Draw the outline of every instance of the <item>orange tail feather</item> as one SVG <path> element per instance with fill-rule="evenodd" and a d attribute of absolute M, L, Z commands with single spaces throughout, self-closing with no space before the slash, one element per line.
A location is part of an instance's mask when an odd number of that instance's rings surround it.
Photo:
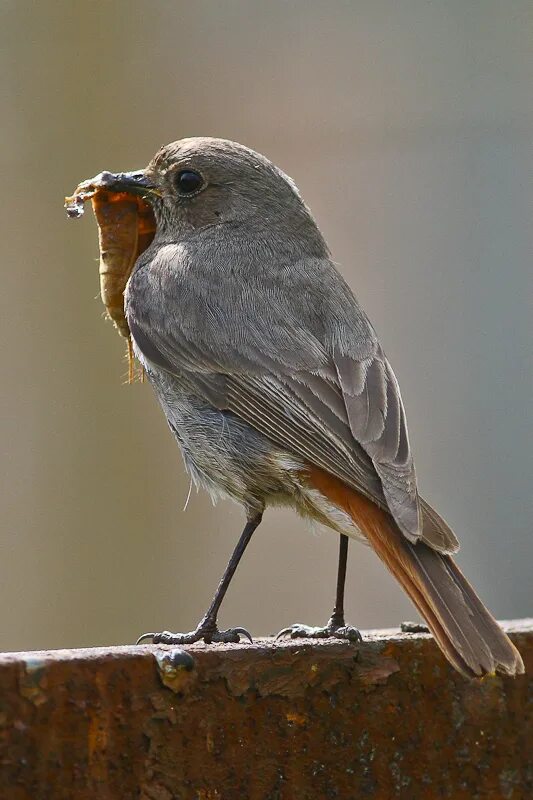
<path fill-rule="evenodd" d="M 392 517 L 369 500 L 319 468 L 311 467 L 308 474 L 308 481 L 334 504 L 343 509 L 366 536 L 376 553 L 402 586 L 426 621 L 444 655 L 457 670 L 467 677 L 477 677 L 496 672 L 512 675 L 524 673 L 524 665 L 518 651 L 480 600 L 451 557 L 437 552 L 421 542 L 414 544 L 409 542 L 396 525 Z"/>

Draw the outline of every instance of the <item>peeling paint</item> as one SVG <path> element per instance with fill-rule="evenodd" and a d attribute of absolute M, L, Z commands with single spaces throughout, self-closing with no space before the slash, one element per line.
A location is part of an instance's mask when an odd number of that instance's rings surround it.
<path fill-rule="evenodd" d="M 19 682 L 19 688 L 20 694 L 36 706 L 39 706 L 46 702 L 46 663 L 43 659 L 37 658 L 27 658 L 22 661 Z"/>
<path fill-rule="evenodd" d="M 154 655 L 162 683 L 176 694 L 181 693 L 191 688 L 195 678 L 194 671 L 194 660 L 190 654 L 180 648 L 174 648 L 169 651 L 158 651 Z"/>

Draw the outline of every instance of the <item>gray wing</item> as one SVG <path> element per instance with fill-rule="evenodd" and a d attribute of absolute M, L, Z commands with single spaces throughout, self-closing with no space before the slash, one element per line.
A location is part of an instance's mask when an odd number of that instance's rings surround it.
<path fill-rule="evenodd" d="M 438 550 L 449 552 L 457 550 L 457 541 L 442 519 L 418 497 L 413 460 L 410 450 L 405 417 L 397 381 L 368 320 L 332 265 L 306 263 L 309 290 L 306 297 L 288 292 L 286 286 L 270 292 L 270 302 L 266 310 L 263 286 L 249 279 L 245 293 L 231 290 L 225 301 L 197 290 L 194 298 L 180 304 L 175 288 L 158 285 L 157 311 L 146 315 L 146 302 L 137 302 L 135 286 L 129 287 L 128 320 L 137 347 L 150 362 L 185 379 L 214 406 L 235 413 L 273 441 L 336 476 L 391 513 L 410 542 L 421 538 Z M 309 298 L 317 281 L 323 291 L 319 297 Z M 187 317 L 187 307 L 194 307 L 195 325 Z M 335 292 L 327 292 L 333 279 Z"/>

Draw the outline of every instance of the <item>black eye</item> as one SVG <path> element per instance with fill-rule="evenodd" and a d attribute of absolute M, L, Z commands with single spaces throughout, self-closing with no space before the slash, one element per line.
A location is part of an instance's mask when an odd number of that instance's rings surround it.
<path fill-rule="evenodd" d="M 178 172 L 175 179 L 175 183 L 178 193 L 186 195 L 198 192 L 203 186 L 204 182 L 202 176 L 196 172 L 191 170 L 183 170 Z"/>

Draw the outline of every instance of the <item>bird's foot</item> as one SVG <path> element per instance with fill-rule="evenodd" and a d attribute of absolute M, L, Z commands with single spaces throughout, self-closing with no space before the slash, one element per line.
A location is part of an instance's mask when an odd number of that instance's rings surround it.
<path fill-rule="evenodd" d="M 250 643 L 253 643 L 252 637 L 248 631 L 242 627 L 232 628 L 220 631 L 215 623 L 205 623 L 202 621 L 195 630 L 187 633 L 173 633 L 168 631 L 164 631 L 159 633 L 145 633 L 137 640 L 136 644 L 140 644 L 146 639 L 151 639 L 152 644 L 162 644 L 175 645 L 192 644 L 199 641 L 203 641 L 208 644 L 215 643 L 238 643 L 242 637 L 246 637 Z"/>
<path fill-rule="evenodd" d="M 327 625 L 322 627 L 315 627 L 297 623 L 283 629 L 277 634 L 276 639 L 284 637 L 289 637 L 293 639 L 300 638 L 309 638 L 316 639 L 335 638 L 345 640 L 352 642 L 359 642 L 363 640 L 360 631 L 354 627 L 345 625 L 344 622 L 339 624 L 330 619 Z"/>

